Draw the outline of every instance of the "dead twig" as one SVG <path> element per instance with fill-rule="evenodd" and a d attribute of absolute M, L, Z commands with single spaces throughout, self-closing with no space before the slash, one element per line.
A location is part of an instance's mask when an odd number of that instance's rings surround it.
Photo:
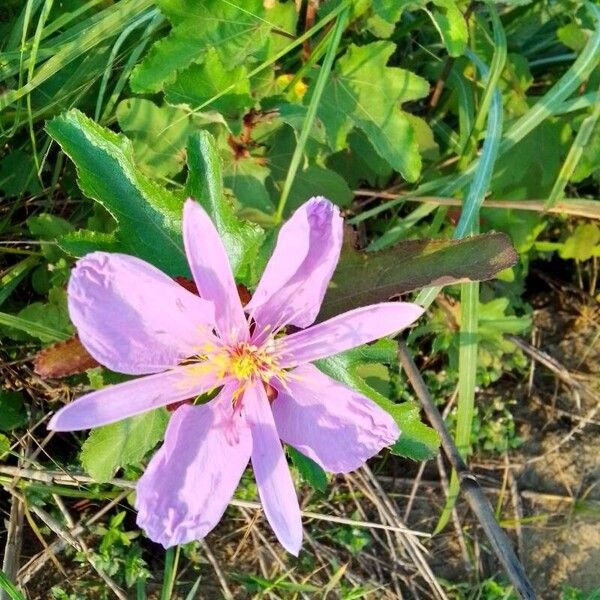
<path fill-rule="evenodd" d="M 400 341 L 398 355 L 401 363 L 430 422 L 440 436 L 442 447 L 447 457 L 457 474 L 461 489 L 470 506 L 480 523 L 491 545 L 494 552 L 503 566 L 511 582 L 521 597 L 526 600 L 535 600 L 536 595 L 522 565 L 516 555 L 508 538 L 497 522 L 489 502 L 473 473 L 468 469 L 447 429 L 440 413 L 433 401 L 422 377 L 404 341 Z"/>
<path fill-rule="evenodd" d="M 522 200 L 494 199 L 485 199 L 484 208 L 499 208 L 539 212 L 547 212 L 553 214 L 568 215 L 600 220 L 600 211 L 598 207 L 598 201 L 573 198 L 569 198 L 555 203 L 549 210 L 544 208 L 545 200 L 541 199 Z M 444 206 L 462 206 L 463 202 L 461 199 L 431 196 L 415 196 L 408 193 L 392 193 L 383 191 L 360 189 L 354 192 L 354 196 L 377 198 L 410 202 L 426 203 Z"/>

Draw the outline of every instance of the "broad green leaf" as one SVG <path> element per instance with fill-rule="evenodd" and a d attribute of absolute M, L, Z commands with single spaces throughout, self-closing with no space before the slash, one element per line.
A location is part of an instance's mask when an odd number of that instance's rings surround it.
<path fill-rule="evenodd" d="M 405 9 L 410 10 L 422 9 L 429 15 L 443 42 L 450 56 L 456 57 L 463 54 L 468 40 L 468 30 L 466 21 L 455 0 L 416 0 L 400 2 L 396 0 L 373 0 L 373 9 L 374 15 L 369 21 L 371 28 L 375 27 L 375 33 L 379 32 L 381 37 L 389 37 L 393 31 L 393 26 L 400 18 L 402 13 Z"/>
<path fill-rule="evenodd" d="M 359 130 L 354 130 L 348 137 L 348 147 L 337 153 L 330 155 L 327 161 L 327 165 L 332 168 L 343 177 L 350 187 L 357 188 L 366 181 L 371 187 L 382 188 L 393 174 L 392 166 L 375 152 L 373 147 L 365 134 Z"/>
<path fill-rule="evenodd" d="M 391 448 L 392 453 L 419 461 L 427 460 L 432 458 L 436 455 L 440 444 L 439 437 L 436 431 L 422 422 L 420 416 L 420 409 L 418 405 L 412 402 L 406 402 L 399 404 L 394 404 L 388 408 L 384 407 L 392 416 L 398 424 L 401 431 L 400 437 Z"/>
<path fill-rule="evenodd" d="M 225 196 L 221 171 L 221 161 L 215 140 L 207 131 L 201 131 L 192 135 L 189 139 L 187 150 L 187 156 L 189 172 L 186 187 L 186 193 L 198 201 L 208 213 L 213 221 L 224 243 L 233 270 L 236 275 L 241 276 L 254 261 L 264 237 L 262 230 L 256 225 L 243 221 L 236 216 L 230 201 Z"/>
<path fill-rule="evenodd" d="M 169 274 L 177 275 L 189 273 L 182 246 L 181 227 L 182 199 L 161 187 L 137 169 L 134 160 L 131 142 L 124 136 L 103 128 L 77 110 L 72 110 L 48 122 L 47 130 L 77 166 L 80 187 L 84 193 L 104 206 L 119 225 L 116 234 L 120 251 L 134 255 L 146 260 Z"/>
<path fill-rule="evenodd" d="M 10 431 L 24 425 L 27 421 L 27 413 L 24 402 L 24 398 L 22 392 L 18 391 L 0 390 L 0 431 Z"/>
<path fill-rule="evenodd" d="M 326 473 L 318 464 L 308 457 L 301 453 L 291 446 L 287 446 L 287 450 L 288 454 L 303 480 L 307 482 L 310 486 L 319 491 L 323 492 L 326 490 L 328 481 Z"/>
<path fill-rule="evenodd" d="M 7 327 L 6 334 L 13 339 L 20 340 L 26 340 L 30 336 L 38 339 L 43 342 L 53 342 L 66 339 L 73 334 L 73 328 L 69 319 L 66 300 L 66 292 L 58 287 L 50 290 L 47 303 L 37 302 L 32 303 L 25 307 L 16 315 L 0 313 L 0 324 Z"/>
<path fill-rule="evenodd" d="M 286 215 L 290 214 L 299 206 L 313 196 L 324 196 L 340 206 L 345 207 L 349 205 L 353 198 L 353 193 L 345 179 L 335 171 L 316 164 L 307 164 L 304 168 L 298 169 L 291 187 L 286 205 Z M 286 111 L 286 115 L 283 119 L 289 126 L 279 127 L 269 139 L 267 155 L 272 180 L 275 188 L 272 192 L 272 197 L 279 197 L 281 189 L 288 172 L 289 168 L 297 143 L 295 118 L 290 118 L 291 111 Z M 311 137 L 306 146 L 308 159 L 317 158 L 322 147 L 318 141 L 318 133 L 319 129 L 314 126 L 315 136 Z"/>
<path fill-rule="evenodd" d="M 406 70 L 386 65 L 396 47 L 393 43 L 380 41 L 361 46 L 351 44 L 345 54 L 339 59 L 321 98 L 318 115 L 325 127 L 329 144 L 333 150 L 341 150 L 346 144 L 346 139 L 353 126 L 362 129 L 369 139 L 378 154 L 409 181 L 415 181 L 420 174 L 421 160 L 412 125 L 400 107 L 402 103 L 425 97 L 429 90 L 429 84 L 422 78 Z"/>
<path fill-rule="evenodd" d="M 490 233 L 458 240 L 419 240 L 403 242 L 387 250 L 376 253 L 363 252 L 355 250 L 347 236 L 341 257 L 324 300 L 319 320 L 325 319 L 345 311 L 362 306 L 388 300 L 394 296 L 431 285 L 447 285 L 465 281 L 477 281 L 489 279 L 516 262 L 517 256 L 507 236 L 502 233 Z"/>
<path fill-rule="evenodd" d="M 128 136 L 132 142 L 136 162 L 146 174 L 155 178 L 172 177 L 181 171 L 185 163 L 185 149 L 187 138 L 191 130 L 190 124 L 191 118 L 182 110 L 167 105 L 158 106 L 152 101 L 142 98 L 130 98 L 121 102 L 117 107 L 116 114 L 120 127 Z"/>
<path fill-rule="evenodd" d="M 562 246 L 559 250 L 560 257 L 564 259 L 573 259 L 579 261 L 589 260 L 593 256 L 598 256 L 600 248 L 600 228 L 594 223 L 583 223 L 578 225 L 572 235 L 567 238 Z"/>
<path fill-rule="evenodd" d="M 266 181 L 270 174 L 270 169 L 266 166 L 263 158 L 247 154 L 238 155 L 229 148 L 224 148 L 223 157 L 223 177 L 225 186 L 230 189 L 233 194 L 244 208 L 254 208 L 267 213 L 273 213 L 274 205 L 266 188 Z"/>
<path fill-rule="evenodd" d="M 74 227 L 70 222 L 57 216 L 46 213 L 43 213 L 38 215 L 32 216 L 27 219 L 27 226 L 32 235 L 41 240 L 52 242 L 56 242 L 65 235 L 73 231 Z M 56 262 L 64 255 L 55 243 L 42 244 L 42 251 L 48 262 Z"/>
<path fill-rule="evenodd" d="M 357 368 L 366 362 L 378 362 L 389 359 L 394 361 L 396 356 L 395 350 L 391 351 L 395 344 L 389 340 L 382 340 L 377 343 L 369 346 L 363 346 L 316 362 L 319 369 L 335 379 L 356 390 L 372 400 L 393 417 L 401 432 L 400 438 L 390 447 L 390 452 L 416 460 L 426 460 L 436 455 L 439 445 L 439 438 L 435 431 L 421 422 L 418 408 L 414 403 L 408 402 L 397 404 L 378 392 L 370 386 L 357 373 Z"/>
<path fill-rule="evenodd" d="M 468 39 L 468 30 L 466 21 L 455 0 L 433 0 L 433 4 L 438 8 L 431 11 L 430 15 L 447 49 L 450 56 L 457 57 L 464 53 Z"/>
<path fill-rule="evenodd" d="M 93 479 L 99 482 L 104 482 L 110 480 L 119 468 L 140 462 L 147 453 L 163 438 L 168 420 L 168 412 L 164 409 L 158 409 L 92 430 L 88 438 L 82 446 L 81 461 L 83 466 Z"/>
<path fill-rule="evenodd" d="M 211 49 L 215 51 L 223 64 L 231 68 L 243 64 L 247 66 L 265 59 L 270 49 L 270 39 L 273 35 L 271 23 L 283 15 L 278 3 L 272 8 L 265 8 L 263 0 L 236 0 L 224 2 L 220 0 L 159 0 L 158 5 L 174 26 L 171 32 L 152 47 L 143 61 L 134 71 L 131 81 L 132 89 L 136 92 L 157 92 L 175 81 L 178 72 L 195 63 L 200 64 Z"/>
<path fill-rule="evenodd" d="M 202 64 L 194 64 L 179 74 L 175 82 L 167 87 L 165 91 L 167 102 L 174 105 L 186 105 L 192 108 L 203 105 L 226 88 L 233 86 L 227 94 L 221 96 L 207 105 L 206 110 L 214 110 L 227 115 L 236 115 L 253 105 L 254 101 L 250 96 L 251 90 L 246 67 L 242 65 L 236 66 L 232 69 L 228 64 L 222 62 L 217 52 L 213 47 L 207 51 Z"/>
<path fill-rule="evenodd" d="M 514 146 L 511 151 L 500 155 L 496 162 L 491 183 L 491 193 L 493 197 L 515 199 L 545 198 L 551 190 L 570 145 L 572 133 L 570 125 L 562 119 L 554 119 L 550 118 L 541 124 Z"/>

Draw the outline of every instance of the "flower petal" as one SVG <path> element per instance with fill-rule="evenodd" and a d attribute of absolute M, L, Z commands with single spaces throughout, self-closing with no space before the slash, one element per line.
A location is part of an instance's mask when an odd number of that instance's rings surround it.
<path fill-rule="evenodd" d="M 284 442 L 289 444 L 316 462 L 325 470 L 336 473 L 346 473 L 357 469 L 368 459 L 375 455 L 383 448 L 395 442 L 400 434 L 397 425 L 391 416 L 369 399 L 327 376 L 312 365 L 306 364 L 292 371 L 290 379 L 285 389 L 278 385 L 278 395 L 272 405 L 273 414 L 279 435 Z"/>
<path fill-rule="evenodd" d="M 246 306 L 246 310 L 257 322 L 257 333 L 267 326 L 275 328 L 284 324 L 291 324 L 303 328 L 313 323 L 317 316 L 330 279 L 337 263 L 342 243 L 343 231 L 343 221 L 339 214 L 339 209 L 325 198 L 316 197 L 303 204 L 281 228 L 275 249 L 250 303 Z"/>
<path fill-rule="evenodd" d="M 152 265 L 135 257 L 116 253 L 93 252 L 77 262 L 68 284 L 68 304 L 70 317 L 77 329 L 82 344 L 98 362 L 114 371 L 136 375 L 160 372 L 176 365 L 183 359 L 196 353 L 212 332 L 214 313 L 212 304 L 190 293 Z"/>
<path fill-rule="evenodd" d="M 218 233 L 209 216 L 200 205 L 192 199 L 188 199 L 184 205 L 183 222 L 183 235 L 186 252 L 192 273 L 201 297 L 213 302 L 215 309 L 215 319 L 220 336 L 228 342 L 245 341 L 248 336 L 248 327 L 225 249 Z"/>
<path fill-rule="evenodd" d="M 275 425 L 271 408 L 262 383 L 258 383 L 247 388 L 243 401 L 253 438 L 252 463 L 261 501 L 267 518 L 281 544 L 291 553 L 297 556 L 302 545 L 302 530 L 301 515 L 295 490 L 281 443 Z"/>
<path fill-rule="evenodd" d="M 213 372 L 206 368 L 205 364 L 196 364 L 177 368 L 161 373 L 139 378 L 116 385 L 111 385 L 88 394 L 70 403 L 56 413 L 49 422 L 48 428 L 57 431 L 83 430 L 112 423 L 143 412 L 193 397 L 206 392 L 223 383 L 217 380 Z"/>
<path fill-rule="evenodd" d="M 176 410 L 168 426 L 164 444 L 154 456 L 137 484 L 136 507 L 138 511 L 137 523 L 151 539 L 167 547 L 203 538 L 218 524 L 230 501 L 250 458 L 252 439 L 249 428 L 239 413 L 234 414 L 231 401 L 232 387 L 225 386 L 218 397 L 206 404 L 197 406 L 183 406 Z"/>
<path fill-rule="evenodd" d="M 352 310 L 302 331 L 282 338 L 278 343 L 279 363 L 281 367 L 287 368 L 336 354 L 397 332 L 414 322 L 425 311 L 421 306 L 409 303 L 382 303 Z"/>

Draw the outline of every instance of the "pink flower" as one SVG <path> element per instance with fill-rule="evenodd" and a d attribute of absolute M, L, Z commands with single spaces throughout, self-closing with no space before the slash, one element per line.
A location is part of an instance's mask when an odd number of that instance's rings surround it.
<path fill-rule="evenodd" d="M 85 347 L 94 358 L 113 371 L 146 376 L 93 392 L 64 407 L 51 419 L 49 427 L 57 431 L 88 429 L 221 388 L 216 397 L 205 404 L 180 406 L 173 414 L 162 446 L 137 484 L 138 523 L 150 537 L 166 547 L 202 538 L 219 522 L 250 459 L 265 514 L 282 545 L 297 556 L 303 541 L 300 510 L 281 441 L 293 446 L 331 473 L 351 472 L 399 437 L 399 431 L 391 416 L 367 398 L 328 377 L 310 363 L 402 330 L 422 314 L 423 308 L 410 303 L 383 303 L 353 310 L 313 326 L 341 250 L 343 225 L 338 209 L 325 198 L 313 198 L 298 209 L 281 229 L 274 252 L 250 303 L 242 308 L 223 244 L 211 220 L 198 203 L 189 199 L 184 206 L 183 231 L 186 252 L 201 298 L 193 295 L 154 267 L 132 256 L 95 252 L 78 261 L 70 280 L 68 291 L 70 316 Z M 286 324 L 303 330 L 284 336 Z M 271 401 L 265 389 L 276 389 L 277 397 Z"/>

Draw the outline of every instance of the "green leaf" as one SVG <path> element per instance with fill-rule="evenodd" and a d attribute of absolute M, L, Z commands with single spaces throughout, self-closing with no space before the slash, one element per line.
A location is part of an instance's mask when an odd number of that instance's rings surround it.
<path fill-rule="evenodd" d="M 18 197 L 26 193 L 33 195 L 37 194 L 42 190 L 38 179 L 35 174 L 36 169 L 33 157 L 21 150 L 13 150 L 0 159 L 0 196 L 5 198 L 12 197 Z"/>
<path fill-rule="evenodd" d="M 89 436 L 82 446 L 81 461 L 83 466 L 93 479 L 99 482 L 104 482 L 110 480 L 119 468 L 140 462 L 148 451 L 152 450 L 163 437 L 168 421 L 168 412 L 164 409 L 158 409 L 135 416 L 91 431 Z"/>
<path fill-rule="evenodd" d="M 221 161 L 214 138 L 207 131 L 201 131 L 192 135 L 189 139 L 187 151 L 189 173 L 186 188 L 187 194 L 199 201 L 210 216 L 217 229 L 224 244 L 234 273 L 240 277 L 244 274 L 254 261 L 264 237 L 263 231 L 258 226 L 239 219 L 236 215 L 230 202 L 225 196 L 221 171 Z"/>
<path fill-rule="evenodd" d="M 418 405 L 412 402 L 406 402 L 399 404 L 393 404 L 388 410 L 398 425 L 401 431 L 400 437 L 390 449 L 392 453 L 419 461 L 427 460 L 433 458 L 437 453 L 440 444 L 439 437 L 436 431 L 423 423 L 420 418 L 420 409 Z"/>
<path fill-rule="evenodd" d="M 318 115 L 325 127 L 329 144 L 333 150 L 341 150 L 346 144 L 346 138 L 353 126 L 364 131 L 378 154 L 409 181 L 415 181 L 420 174 L 421 160 L 412 125 L 399 106 L 403 103 L 421 98 L 428 94 L 429 84 L 422 78 L 406 70 L 394 67 L 387 67 L 386 64 L 396 47 L 394 43 L 379 41 L 361 47 L 351 44 L 345 54 L 339 59 L 321 98 Z"/>
<path fill-rule="evenodd" d="M 69 254 L 76 257 L 81 257 L 88 253 L 98 250 L 108 252 L 119 252 L 121 248 L 120 244 L 114 234 L 87 230 L 78 230 L 78 231 L 67 234 L 61 238 L 58 245 L 62 249 Z"/>
<path fill-rule="evenodd" d="M 60 217 L 46 213 L 41 214 L 29 217 L 27 220 L 27 226 L 31 234 L 43 240 L 55 240 L 67 233 L 73 231 L 73 225 L 68 221 Z"/>
<path fill-rule="evenodd" d="M 66 339 L 74 333 L 68 314 L 65 290 L 58 288 L 54 288 L 50 290 L 47 303 L 37 302 L 30 304 L 24 308 L 16 315 L 0 313 L 0 324 L 8 327 L 7 335 L 13 339 L 24 340 L 29 336 L 36 338 L 43 342 L 52 342 Z"/>
<path fill-rule="evenodd" d="M 393 417 L 401 432 L 400 438 L 390 447 L 392 453 L 410 458 L 414 460 L 426 460 L 435 456 L 439 446 L 439 439 L 437 433 L 431 428 L 421 422 L 417 405 L 409 402 L 398 404 L 392 401 L 368 385 L 357 373 L 358 366 L 372 360 L 378 362 L 385 359 L 396 360 L 395 343 L 388 340 L 381 340 L 375 344 L 368 346 L 363 346 L 337 355 L 316 361 L 318 368 L 335 379 L 356 390 L 372 400 Z"/>
<path fill-rule="evenodd" d="M 573 259 L 577 261 L 584 261 L 599 255 L 600 245 L 600 228 L 594 223 L 583 223 L 578 225 L 572 235 L 567 238 L 562 246 L 559 250 L 560 257 L 564 259 Z"/>
<path fill-rule="evenodd" d="M 287 446 L 287 450 L 288 454 L 299 473 L 303 481 L 307 482 L 313 488 L 321 492 L 325 492 L 328 482 L 326 473 L 318 464 L 308 457 L 301 453 L 291 446 Z"/>
<path fill-rule="evenodd" d="M 230 150 L 226 149 L 224 164 L 224 183 L 231 191 L 244 208 L 254 208 L 267 213 L 274 212 L 274 206 L 265 184 L 270 174 L 270 170 L 264 163 L 263 159 L 255 156 L 235 156 Z"/>
<path fill-rule="evenodd" d="M 0 461 L 4 460 L 8 457 L 10 450 L 10 441 L 8 437 L 4 434 L 0 434 Z"/>
<path fill-rule="evenodd" d="M 550 118 L 537 127 L 520 141 L 508 152 L 500 155 L 495 163 L 494 173 L 491 183 L 491 193 L 492 197 L 511 199 L 545 198 L 549 194 L 556 179 L 563 161 L 568 151 L 572 132 L 570 125 L 563 120 Z"/>
<path fill-rule="evenodd" d="M 23 393 L 16 391 L 0 390 L 0 430 L 5 431 L 11 431 L 27 423 L 27 413 L 24 402 Z"/>
<path fill-rule="evenodd" d="M 516 262 L 517 256 L 507 236 L 502 233 L 490 233 L 458 240 L 419 240 L 403 242 L 387 250 L 376 253 L 356 251 L 347 235 L 341 257 L 324 300 L 319 321 L 357 307 L 388 300 L 394 296 L 431 285 L 446 285 L 466 281 L 477 281 L 489 279 Z"/>
<path fill-rule="evenodd" d="M 48 122 L 47 130 L 77 166 L 80 187 L 85 194 L 106 208 L 118 224 L 116 235 L 120 251 L 134 255 L 146 260 L 170 275 L 181 275 L 189 272 L 183 251 L 181 229 L 182 199 L 159 186 L 136 168 L 131 142 L 126 138 L 100 126 L 77 110 L 72 110 Z"/>
<path fill-rule="evenodd" d="M 313 196 L 324 196 L 336 204 L 342 207 L 349 206 L 353 198 L 353 193 L 343 178 L 334 171 L 315 165 L 310 165 L 303 170 L 298 171 L 295 178 L 289 193 L 289 198 L 286 206 L 288 214 L 290 213 Z"/>
<path fill-rule="evenodd" d="M 242 64 L 247 65 L 265 59 L 269 48 L 269 40 L 271 33 L 270 10 L 265 9 L 262 0 L 236 0 L 224 2 L 220 0 L 160 0 L 159 7 L 172 23 L 173 28 L 167 37 L 160 40 L 152 47 L 143 61 L 134 71 L 131 80 L 131 87 L 136 92 L 143 93 L 160 91 L 167 85 L 174 82 L 178 72 L 195 62 L 200 64 L 211 49 L 217 53 L 222 62 L 232 68 Z"/>
<path fill-rule="evenodd" d="M 251 90 L 246 67 L 242 65 L 236 66 L 232 69 L 229 65 L 225 66 L 214 47 L 210 48 L 206 54 L 202 64 L 194 64 L 179 74 L 175 82 L 167 87 L 165 91 L 167 102 L 174 105 L 184 104 L 193 109 L 206 103 L 223 90 L 233 86 L 227 94 L 221 96 L 207 105 L 207 110 L 214 110 L 227 115 L 236 115 L 253 105 L 254 101 L 250 96 Z"/>
<path fill-rule="evenodd" d="M 450 56 L 457 57 L 464 53 L 468 39 L 468 30 L 466 21 L 462 13 L 454 0 L 433 0 L 433 4 L 440 9 L 431 11 L 430 15 L 446 47 Z"/>
<path fill-rule="evenodd" d="M 185 147 L 188 136 L 191 130 L 190 124 L 191 118 L 182 110 L 166 105 L 159 107 L 151 101 L 143 98 L 130 98 L 118 103 L 116 114 L 120 126 L 132 141 L 136 162 L 146 174 L 155 178 L 172 177 L 181 171 L 185 163 Z"/>
<path fill-rule="evenodd" d="M 73 231 L 74 227 L 69 221 L 47 213 L 43 213 L 38 215 L 27 218 L 27 226 L 31 234 L 42 240 L 50 242 L 56 242 L 65 235 Z M 42 251 L 46 259 L 50 262 L 57 262 L 63 255 L 59 248 L 54 244 L 43 244 Z"/>

